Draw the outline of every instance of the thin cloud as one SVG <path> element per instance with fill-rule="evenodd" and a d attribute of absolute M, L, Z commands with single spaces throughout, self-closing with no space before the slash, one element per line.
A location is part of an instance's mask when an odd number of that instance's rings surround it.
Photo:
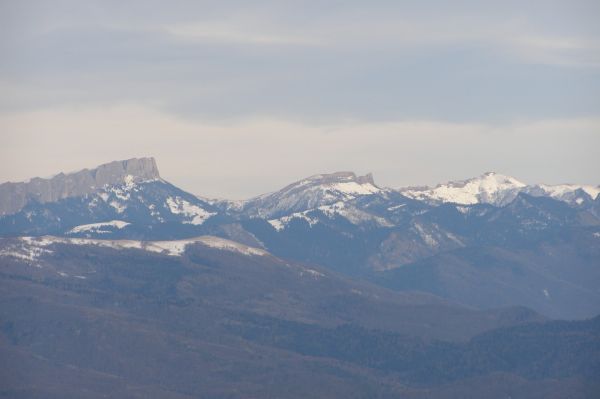
<path fill-rule="evenodd" d="M 600 68 L 600 42 L 596 40 L 573 37 L 563 37 L 530 35 L 514 36 L 507 37 L 506 42 L 509 51 L 523 61 L 528 62 L 568 67 Z"/>
<path fill-rule="evenodd" d="M 290 45 L 311 46 L 322 45 L 318 41 L 299 36 L 293 36 L 283 33 L 259 33 L 255 30 L 245 30 L 234 26 L 200 23 L 201 24 L 168 26 L 163 29 L 167 34 L 171 35 L 178 39 L 194 42 L 194 41 L 224 43 L 262 45 Z"/>
<path fill-rule="evenodd" d="M 380 184 L 395 187 L 425 183 L 430 184 L 469 176 L 490 170 L 511 174 L 527 182 L 561 183 L 565 181 L 594 184 L 600 183 L 596 171 L 600 169 L 600 118 L 586 118 L 536 120 L 500 125 L 414 120 L 380 123 L 357 121 L 312 125 L 286 120 L 257 118 L 228 123 L 181 119 L 154 109 L 131 105 L 105 108 L 67 108 L 0 115 L 2 130 L 11 134 L 4 138 L 0 154 L 0 181 L 21 180 L 38 175 L 47 175 L 49 171 L 72 170 L 116 159 L 153 155 L 157 158 L 164 177 L 199 195 L 216 197 L 243 198 L 274 190 L 294 179 L 317 173 L 354 169 L 358 173 L 373 172 Z"/>

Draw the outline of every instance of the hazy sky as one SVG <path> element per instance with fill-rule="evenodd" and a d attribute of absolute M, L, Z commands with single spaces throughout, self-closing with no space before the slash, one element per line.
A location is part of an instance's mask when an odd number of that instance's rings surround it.
<path fill-rule="evenodd" d="M 596 1 L 294 1 L 18 1 L 0 0 L 0 181 L 14 181 L 84 168 L 113 160 L 142 156 L 156 156 L 162 177 L 199 195 L 242 198 L 273 190 L 308 175 L 339 170 L 374 173 L 377 183 L 388 186 L 427 184 L 474 176 L 493 169 L 528 182 L 600 184 L 600 3 Z"/>

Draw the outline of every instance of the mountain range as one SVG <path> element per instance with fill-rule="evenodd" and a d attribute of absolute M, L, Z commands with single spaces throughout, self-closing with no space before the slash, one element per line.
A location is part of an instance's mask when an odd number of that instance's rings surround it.
<path fill-rule="evenodd" d="M 598 391 L 600 323 L 600 187 L 590 185 L 530 185 L 492 171 L 472 179 L 441 184 L 435 187 L 386 188 L 378 186 L 372 176 L 343 172 L 310 176 L 274 192 L 243 201 L 213 200 L 184 191 L 161 178 L 154 158 L 112 162 L 95 168 L 22 183 L 0 184 L 0 352 L 16 366 L 2 374 L 2 394 L 9 397 L 268 397 L 397 397 L 420 398 L 477 397 L 594 397 Z"/>
<path fill-rule="evenodd" d="M 600 311 L 600 188 L 587 185 L 526 185 L 514 178 L 490 172 L 473 179 L 443 184 L 433 188 L 385 189 L 376 185 L 372 175 L 358 176 L 351 172 L 315 175 L 291 184 L 278 191 L 243 201 L 211 200 L 185 192 L 161 178 L 154 158 L 143 158 L 114 162 L 71 174 L 60 174 L 48 180 L 36 178 L 27 183 L 7 183 L 0 185 L 0 201 L 4 213 L 0 218 L 0 234 L 5 237 L 50 235 L 62 237 L 100 239 L 171 240 L 207 235 L 217 236 L 268 251 L 279 257 L 321 266 L 346 275 L 359 277 L 396 290 L 420 290 L 473 307 L 527 306 L 550 317 L 567 318 L 592 317 Z"/>

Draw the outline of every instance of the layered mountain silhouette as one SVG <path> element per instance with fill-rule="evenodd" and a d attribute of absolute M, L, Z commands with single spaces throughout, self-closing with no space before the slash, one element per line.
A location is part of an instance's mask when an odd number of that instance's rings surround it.
<path fill-rule="evenodd" d="M 161 179 L 154 158 L 143 158 L 115 162 L 71 174 L 61 174 L 49 180 L 33 179 L 28 183 L 6 183 L 0 186 L 4 215 L 0 216 L 0 234 L 7 237 L 52 235 L 62 237 L 98 239 L 171 240 L 207 235 L 218 236 L 268 251 L 282 258 L 320 266 L 349 276 L 360 277 L 395 290 L 419 290 L 469 306 L 484 309 L 505 306 L 527 306 L 549 317 L 570 318 L 590 317 L 600 313 L 600 198 L 598 187 L 581 185 L 527 185 L 513 178 L 489 172 L 477 178 L 426 188 L 395 189 L 379 187 L 371 175 L 359 176 L 351 172 L 315 175 L 291 184 L 278 191 L 244 201 L 211 201 L 186 192 Z M 15 204 L 15 198 L 22 202 L 19 209 L 4 204 Z"/>
<path fill-rule="evenodd" d="M 496 173 L 432 187 L 394 189 L 377 186 L 373 176 L 342 172 L 310 176 L 275 192 L 244 201 L 209 200 L 179 189 L 162 178 L 153 158 L 114 162 L 72 174 L 0 185 L 0 355 L 12 365 L 2 372 L 2 394 L 8 397 L 154 397 L 158 398 L 335 397 L 359 398 L 550 397 L 592 398 L 599 392 L 600 288 L 600 200 L 597 187 L 582 185 L 530 185 Z"/>
<path fill-rule="evenodd" d="M 598 373 L 598 319 L 574 322 L 553 322 L 523 307 L 477 311 L 425 293 L 392 291 L 360 280 L 350 279 L 320 267 L 283 260 L 263 250 L 216 237 L 204 236 L 186 240 L 154 241 L 80 239 L 48 237 L 6 238 L 0 242 L 2 254 L 0 312 L 2 319 L 0 353 L 12 366 L 3 373 L 3 392 L 10 397 L 123 397 L 138 396 L 162 398 L 277 396 L 287 398 L 314 396 L 439 398 L 474 393 L 488 397 L 552 392 L 559 396 L 584 397 L 595 389 L 594 380 Z"/>

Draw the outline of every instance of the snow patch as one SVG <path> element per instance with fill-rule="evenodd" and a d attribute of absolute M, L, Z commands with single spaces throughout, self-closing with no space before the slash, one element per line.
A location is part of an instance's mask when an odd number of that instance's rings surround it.
<path fill-rule="evenodd" d="M 344 194 L 351 195 L 367 195 L 377 193 L 381 191 L 380 189 L 369 183 L 359 183 L 354 181 L 352 182 L 344 182 L 332 184 L 330 188 Z"/>
<path fill-rule="evenodd" d="M 519 190 L 527 186 L 525 184 L 512 177 L 490 172 L 479 177 L 467 180 L 447 183 L 439 185 L 435 188 L 415 189 L 405 189 L 399 191 L 404 195 L 413 199 L 437 202 L 447 202 L 465 205 L 483 203 L 501 204 L 515 197 Z"/>
<path fill-rule="evenodd" d="M 183 221 L 184 224 L 202 225 L 206 220 L 216 213 L 209 212 L 198 206 L 194 205 L 187 201 L 177 196 L 176 198 L 170 197 L 166 199 L 166 203 L 170 210 L 172 214 L 179 214 L 191 219 L 192 220 Z"/>
<path fill-rule="evenodd" d="M 316 278 L 320 278 L 325 276 L 324 274 L 313 269 L 303 269 L 300 274 L 301 276 L 305 276 L 303 275 L 307 274 L 312 277 Z"/>
<path fill-rule="evenodd" d="M 549 291 L 546 289 L 544 289 L 542 290 L 545 297 L 549 299 L 550 297 Z"/>
<path fill-rule="evenodd" d="M 268 220 L 268 222 L 276 231 L 280 231 L 284 229 L 285 226 L 283 222 L 279 219 L 271 219 L 273 220 Z"/>
<path fill-rule="evenodd" d="M 77 226 L 68 231 L 67 234 L 73 234 L 86 232 L 102 234 L 111 232 L 111 230 L 107 230 L 103 228 L 112 227 L 117 229 L 121 229 L 131 224 L 125 221 L 117 220 L 111 220 L 113 221 L 88 224 Z"/>
<path fill-rule="evenodd" d="M 134 181 L 135 179 L 133 175 L 126 175 L 124 178 L 125 187 L 129 189 L 133 188 L 134 184 L 135 185 Z"/>
<path fill-rule="evenodd" d="M 588 185 L 564 184 L 557 185 L 542 185 L 534 186 L 544 191 L 545 194 L 553 198 L 558 199 L 562 199 L 577 190 L 581 190 L 588 194 L 592 199 L 596 199 L 600 193 L 600 187 L 596 186 Z"/>
<path fill-rule="evenodd" d="M 126 206 L 116 201 L 112 201 L 108 204 L 112 207 L 119 213 L 123 213 L 126 209 Z"/>
<path fill-rule="evenodd" d="M 463 214 L 468 214 L 471 208 L 470 208 L 466 206 L 455 206 L 456 210 Z"/>
<path fill-rule="evenodd" d="M 393 211 L 401 208 L 406 206 L 406 204 L 401 204 L 393 206 L 387 208 L 388 211 Z"/>
<path fill-rule="evenodd" d="M 349 206 L 341 201 L 333 204 L 321 206 L 316 208 L 330 218 L 332 218 L 336 215 L 339 215 L 345 218 L 353 224 L 358 225 L 362 223 L 371 221 L 382 227 L 390 227 L 393 225 L 384 218 L 363 211 L 355 207 Z"/>
<path fill-rule="evenodd" d="M 311 227 L 319 222 L 319 218 L 315 216 L 315 212 L 320 212 L 330 219 L 338 215 L 345 218 L 351 223 L 357 225 L 366 222 L 372 222 L 383 227 L 389 227 L 393 225 L 383 218 L 347 205 L 343 200 L 332 204 L 319 206 L 319 207 L 300 212 L 298 212 L 276 219 L 267 220 L 278 232 L 286 228 L 293 219 L 302 219 L 308 222 L 309 226 Z"/>
<path fill-rule="evenodd" d="M 418 234 L 425 243 L 431 248 L 437 248 L 439 244 L 437 240 L 423 228 L 424 227 L 417 223 L 413 225 Z"/>
<path fill-rule="evenodd" d="M 274 230 L 280 231 L 286 228 L 292 220 L 297 219 L 301 219 L 306 221 L 309 225 L 309 228 L 318 223 L 318 219 L 310 217 L 306 214 L 310 211 L 302 211 L 304 212 L 299 212 L 286 216 L 282 217 L 278 219 L 274 219 L 268 220 L 268 223 L 276 229 Z"/>
<path fill-rule="evenodd" d="M 27 261 L 34 261 L 44 254 L 47 253 L 52 253 L 52 251 L 43 249 L 44 248 L 31 247 L 33 248 L 22 248 L 6 249 L 0 250 L 0 256 L 6 256 L 15 258 Z"/>
<path fill-rule="evenodd" d="M 184 253 L 187 246 L 194 244 L 201 244 L 213 248 L 240 253 L 245 255 L 262 256 L 269 255 L 266 251 L 222 238 L 211 236 L 202 236 L 190 239 L 167 241 L 147 241 L 125 240 L 108 240 L 77 238 L 68 238 L 49 236 L 42 237 L 24 237 L 20 239 L 22 245 L 14 245 L 10 250 L 10 254 L 7 249 L 0 251 L 0 255 L 11 256 L 15 256 L 30 261 L 34 260 L 46 253 L 51 253 L 52 251 L 45 248 L 54 244 L 83 245 L 81 246 L 89 245 L 117 249 L 137 249 L 174 256 L 180 256 Z"/>

